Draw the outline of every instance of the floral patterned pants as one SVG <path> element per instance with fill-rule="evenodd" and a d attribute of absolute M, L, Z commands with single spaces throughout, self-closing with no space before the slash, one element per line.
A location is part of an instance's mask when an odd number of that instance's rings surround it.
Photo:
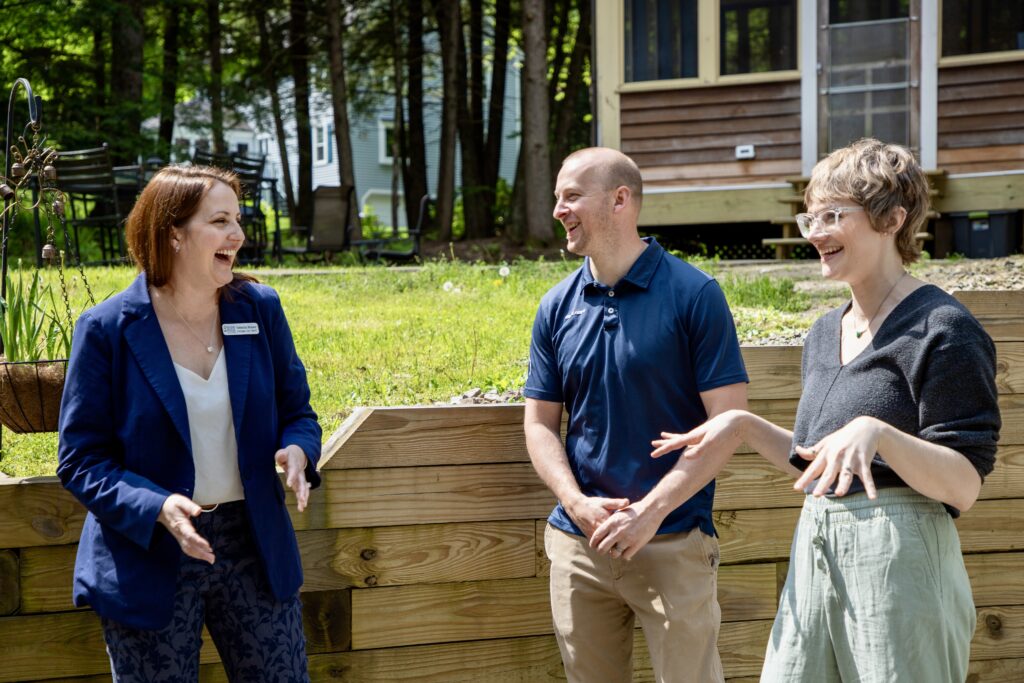
<path fill-rule="evenodd" d="M 205 622 L 231 682 L 309 682 L 300 602 L 297 594 L 282 602 L 276 599 L 265 576 L 250 529 L 243 502 L 225 504 L 194 519 L 196 529 L 212 546 L 217 560 L 213 565 L 187 557 L 181 558 L 174 612 L 170 623 L 161 630 L 133 629 L 108 619 L 102 620 L 114 683 L 198 682 L 202 629 Z"/>

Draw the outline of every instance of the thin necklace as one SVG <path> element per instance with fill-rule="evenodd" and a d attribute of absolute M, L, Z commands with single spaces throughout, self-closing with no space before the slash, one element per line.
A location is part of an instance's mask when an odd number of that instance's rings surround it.
<path fill-rule="evenodd" d="M 167 302 L 178 316 L 182 322 L 190 332 L 205 348 L 208 353 L 214 353 L 214 343 L 216 335 L 216 330 L 217 316 L 215 312 L 213 322 L 213 326 L 211 332 L 210 343 L 208 344 L 200 337 L 182 315 L 173 303 L 170 297 L 165 297 Z"/>
<path fill-rule="evenodd" d="M 860 339 L 863 334 L 869 330 L 871 324 L 882 308 L 896 287 L 908 273 L 903 271 L 902 275 L 896 280 L 883 299 L 872 316 L 868 320 L 866 326 L 862 329 L 858 331 L 855 325 L 853 329 L 856 338 Z"/>

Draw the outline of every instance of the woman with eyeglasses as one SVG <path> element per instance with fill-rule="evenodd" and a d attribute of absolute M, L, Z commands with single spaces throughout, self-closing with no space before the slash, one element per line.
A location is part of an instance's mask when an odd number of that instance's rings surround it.
<path fill-rule="evenodd" d="M 727 458 L 744 442 L 797 479 L 794 488 L 807 494 L 792 546 L 789 569 L 767 650 L 761 681 L 882 681 L 957 682 L 965 680 L 976 614 L 953 519 L 976 502 L 984 477 L 993 469 L 1000 422 L 995 381 L 994 343 L 973 316 L 953 297 L 907 273 L 906 266 L 919 258 L 914 236 L 927 220 L 929 189 L 924 172 L 906 149 L 867 138 L 834 152 L 815 166 L 804 196 L 808 212 L 795 217 L 801 232 L 819 252 L 822 276 L 849 284 L 851 301 L 817 320 L 805 341 L 802 365 L 803 390 L 792 432 L 745 411 L 727 411 L 686 434 L 663 433 L 652 455 L 657 457 L 686 446 L 685 457 Z"/>

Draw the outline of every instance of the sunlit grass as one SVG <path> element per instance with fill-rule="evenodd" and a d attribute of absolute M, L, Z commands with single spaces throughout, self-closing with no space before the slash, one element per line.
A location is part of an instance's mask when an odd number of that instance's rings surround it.
<path fill-rule="evenodd" d="M 525 379 L 531 326 L 541 295 L 576 268 L 579 262 L 517 262 L 508 266 L 507 273 L 494 266 L 438 261 L 413 270 L 376 267 L 330 269 L 326 274 L 287 275 L 269 268 L 254 271 L 260 279 L 278 290 L 300 354 L 308 371 L 314 409 L 319 413 L 326 439 L 356 406 L 413 405 L 445 401 L 473 387 L 500 392 L 521 388 Z M 795 334 L 810 328 L 813 297 L 795 290 L 791 280 L 764 277 L 743 278 L 718 274 L 734 313 L 741 342 Z M 56 434 L 16 435 L 4 429 L 2 471 L 14 477 L 53 473 L 56 460 Z M 87 268 L 88 282 L 98 298 L 125 288 L 136 275 L 131 268 Z M 77 317 L 87 300 L 81 277 L 73 270 L 65 271 L 71 305 Z M 44 274 L 60 292 L 55 270 Z M 714 273 L 716 264 L 703 261 L 698 265 Z"/>

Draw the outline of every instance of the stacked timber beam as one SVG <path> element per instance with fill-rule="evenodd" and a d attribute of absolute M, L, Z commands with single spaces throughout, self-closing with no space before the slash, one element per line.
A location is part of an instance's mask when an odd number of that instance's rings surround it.
<path fill-rule="evenodd" d="M 316 681 L 538 682 L 564 680 L 549 613 L 543 523 L 554 501 L 530 468 L 522 436 L 522 406 L 358 409 L 325 447 L 324 482 L 303 514 L 292 510 L 307 577 L 302 596 L 312 678 Z M 70 602 L 72 565 L 84 511 L 51 477 L 0 481 L 0 681 L 109 681 L 99 621 L 91 611 L 74 609 Z M 972 292 L 959 295 L 996 340 L 1003 428 L 996 469 L 982 488 L 982 499 L 957 522 L 978 612 L 969 680 L 973 683 L 1024 681 L 1024 292 Z M 757 680 L 802 497 L 790 490 L 790 481 L 753 453 L 740 452 L 720 477 L 714 516 L 721 539 L 720 599 L 723 617 L 720 645 L 726 676 L 734 683 Z M 800 347 L 749 347 L 742 349 L 752 381 L 750 391 L 752 409 L 784 425 L 791 425 L 800 391 Z M 226 680 L 207 637 L 201 676 L 203 683 Z M 652 674 L 641 633 L 636 631 L 637 680 L 651 680 Z"/>

